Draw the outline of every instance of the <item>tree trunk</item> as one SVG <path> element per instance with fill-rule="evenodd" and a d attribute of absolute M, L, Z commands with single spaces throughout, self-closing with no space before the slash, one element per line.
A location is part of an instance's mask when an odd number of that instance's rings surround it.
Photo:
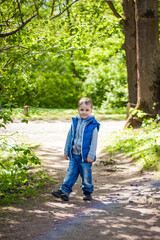
<path fill-rule="evenodd" d="M 134 0 L 124 0 L 123 3 L 123 8 L 125 20 L 123 25 L 124 27 L 125 38 L 125 42 L 123 46 L 124 51 L 125 49 L 126 57 L 127 72 L 128 78 L 128 84 L 129 100 L 128 98 L 129 103 L 137 104 L 137 65 L 136 46 L 136 31 L 135 12 L 135 5 Z"/>
<path fill-rule="evenodd" d="M 125 42 L 122 47 L 125 51 L 126 55 L 126 60 L 128 83 L 128 91 L 129 95 L 128 100 L 131 103 L 136 104 L 137 102 L 137 65 L 136 46 L 136 32 L 135 13 L 135 5 L 134 0 L 123 0 L 123 10 L 125 19 L 122 18 L 117 11 L 111 1 L 106 0 L 107 3 L 115 16 L 120 19 L 120 23 L 123 25 L 124 29 L 125 38 Z"/>
<path fill-rule="evenodd" d="M 135 13 L 136 15 L 136 30 L 137 40 L 136 38 L 137 44 L 137 65 L 138 95 L 137 108 L 142 110 L 147 113 L 155 115 L 157 112 L 156 107 L 154 110 L 153 107 L 156 102 L 159 106 L 160 100 L 160 93 L 159 60 L 159 40 L 158 17 L 158 0 L 151 1 L 149 0 L 136 0 L 136 9 Z"/>
<path fill-rule="evenodd" d="M 136 0 L 135 5 L 136 27 L 136 35 L 137 57 L 137 71 L 138 97 L 136 109 L 141 110 L 145 112 L 150 116 L 154 117 L 159 113 L 160 107 L 160 79 L 159 56 L 159 42 L 158 19 L 158 0 L 150 1 L 152 0 Z M 136 123 L 140 124 L 139 119 L 135 119 L 135 116 L 131 115 L 127 121 L 125 128 L 129 127 L 131 125 L 134 127 Z"/>

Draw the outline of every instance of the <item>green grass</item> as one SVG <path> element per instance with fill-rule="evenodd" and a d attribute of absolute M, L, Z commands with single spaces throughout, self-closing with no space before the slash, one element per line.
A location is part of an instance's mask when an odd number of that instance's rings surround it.
<path fill-rule="evenodd" d="M 117 132 L 112 134 L 109 138 L 106 145 L 106 152 L 107 150 L 111 156 L 114 153 L 124 153 L 126 156 L 131 157 L 139 164 L 141 165 L 143 170 L 153 170 L 160 171 L 160 122 L 159 124 L 155 123 L 153 121 L 147 124 L 143 124 L 142 127 L 138 130 L 129 129 L 122 131 Z"/>
<path fill-rule="evenodd" d="M 16 109 L 12 109 L 12 117 L 17 119 L 21 119 L 26 118 L 32 120 L 37 120 L 35 119 L 42 120 L 46 119 L 49 120 L 67 120 L 72 118 L 70 117 L 73 117 L 77 115 L 77 109 L 55 109 L 35 108 L 29 108 L 28 115 L 29 116 L 25 116 L 24 113 L 24 109 L 20 108 L 14 108 Z M 119 109 L 113 109 L 107 110 L 93 109 L 93 113 L 95 114 L 97 120 L 102 120 L 113 119 L 115 120 L 126 119 L 126 108 L 123 108 Z"/>

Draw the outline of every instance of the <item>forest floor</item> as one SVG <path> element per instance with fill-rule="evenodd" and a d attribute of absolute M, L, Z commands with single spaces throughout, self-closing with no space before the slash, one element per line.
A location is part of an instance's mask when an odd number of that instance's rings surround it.
<path fill-rule="evenodd" d="M 44 170 L 58 182 L 53 185 L 49 185 L 41 190 L 36 197 L 28 198 L 27 203 L 12 204 L 11 206 L 1 206 L 0 211 L 0 239 L 7 240 L 91 240 L 158 240 L 160 235 L 160 180 L 155 178 L 153 172 L 142 172 L 140 168 L 129 158 L 125 158 L 123 154 L 112 156 L 113 160 L 111 165 L 104 166 L 103 162 L 108 157 L 106 152 L 102 150 L 105 144 L 105 136 L 116 130 L 122 129 L 124 125 L 124 121 L 101 121 L 101 127 L 99 137 L 97 160 L 93 165 L 93 183 L 95 187 L 92 202 L 84 202 L 81 190 L 81 179 L 79 178 L 73 189 L 69 202 L 64 202 L 59 199 L 54 198 L 51 194 L 52 189 L 58 189 L 62 182 L 68 166 L 68 161 L 63 159 L 63 150 L 67 133 L 70 126 L 70 121 L 37 121 L 31 121 L 27 124 L 16 121 L 12 124 L 8 124 L 6 133 L 12 133 L 17 131 L 22 136 L 21 141 L 41 144 L 36 151 L 42 160 Z"/>

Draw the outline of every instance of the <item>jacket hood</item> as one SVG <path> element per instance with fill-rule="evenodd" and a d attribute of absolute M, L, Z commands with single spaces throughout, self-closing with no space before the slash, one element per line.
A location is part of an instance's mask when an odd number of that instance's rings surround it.
<path fill-rule="evenodd" d="M 86 121 L 86 122 L 91 119 L 94 118 L 95 120 L 95 116 L 96 115 L 92 114 L 87 118 L 85 119 L 81 118 L 78 114 L 76 118 L 78 118 L 78 120 Z"/>
<path fill-rule="evenodd" d="M 99 131 L 100 125 L 97 121 L 96 122 L 95 116 L 96 115 L 92 114 L 86 119 L 81 118 L 78 114 L 76 118 L 73 118 L 71 119 L 75 119 L 85 122 L 87 125 L 87 121 L 88 122 L 92 121 L 94 125 L 95 123 L 97 126 L 98 131 Z"/>

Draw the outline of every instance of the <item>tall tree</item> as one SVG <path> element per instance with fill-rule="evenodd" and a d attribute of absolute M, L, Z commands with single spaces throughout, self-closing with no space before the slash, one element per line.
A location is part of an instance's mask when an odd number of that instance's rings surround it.
<path fill-rule="evenodd" d="M 158 0 L 154 0 L 153 2 L 149 0 L 142 1 L 138 0 L 136 2 L 136 31 L 137 37 L 136 42 L 137 40 L 137 63 L 138 91 L 138 95 L 137 108 L 142 110 L 150 114 L 156 114 L 156 108 L 154 109 L 153 107 L 155 103 L 159 105 L 160 103 L 160 81 L 159 72 L 160 74 L 159 67 L 160 67 L 159 62 L 159 42 L 158 9 Z"/>
<path fill-rule="evenodd" d="M 137 57 L 137 72 L 138 94 L 138 98 L 137 103 L 136 110 L 142 110 L 150 116 L 154 117 L 158 114 L 160 114 L 160 73 L 159 50 L 159 42 L 158 9 L 158 0 L 154 0 L 152 3 L 150 0 L 140 1 L 142 0 L 136 0 L 135 5 L 136 27 L 136 35 Z M 137 123 L 137 119 L 131 115 L 128 120 L 125 126 L 126 127 L 133 125 Z"/>

